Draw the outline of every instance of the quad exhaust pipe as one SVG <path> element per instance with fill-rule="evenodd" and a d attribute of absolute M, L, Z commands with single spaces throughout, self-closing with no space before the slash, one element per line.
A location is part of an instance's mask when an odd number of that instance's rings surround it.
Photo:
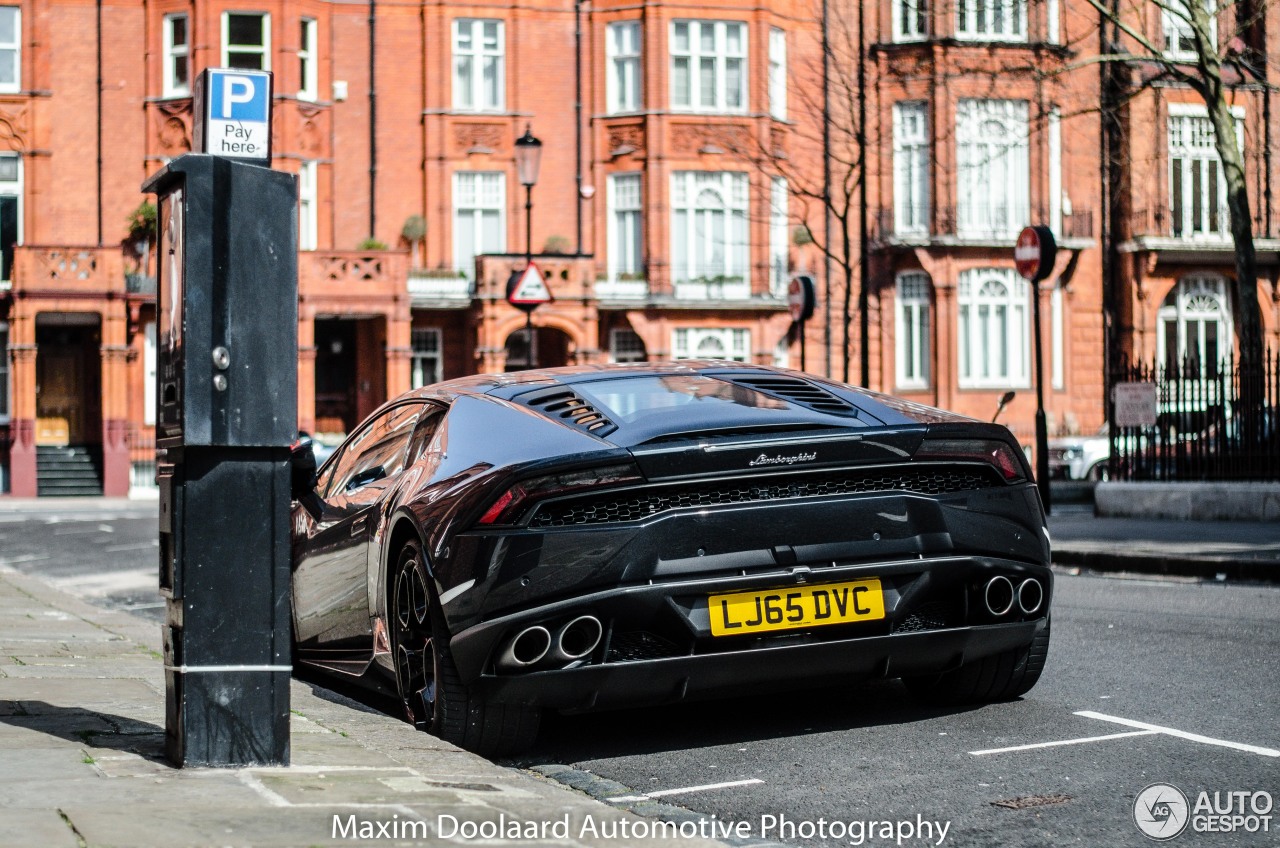
<path fill-rule="evenodd" d="M 552 644 L 551 634 L 545 627 L 534 625 L 523 629 L 508 639 L 495 661 L 495 665 L 500 669 L 506 671 L 513 671 L 526 669 L 539 663 L 547 656 Z"/>
<path fill-rule="evenodd" d="M 529 670 L 536 666 L 561 666 L 587 658 L 600 643 L 604 630 L 599 619 L 591 615 L 581 615 L 560 626 L 554 633 L 540 625 L 529 626 L 518 631 L 504 643 L 495 661 L 495 665 L 498 670 L 509 672 Z"/>
<path fill-rule="evenodd" d="M 1019 607 L 1024 614 L 1033 614 L 1041 608 L 1044 600 L 1044 589 L 1040 582 L 1033 578 L 1028 578 L 1021 583 L 1017 590 L 1017 599 Z"/>
<path fill-rule="evenodd" d="M 1015 602 L 1015 590 L 1011 581 L 1002 575 L 998 575 L 988 580 L 983 593 L 984 602 L 987 610 L 992 616 L 999 617 L 1010 612 Z"/>
<path fill-rule="evenodd" d="M 558 630 L 549 654 L 553 662 L 572 662 L 589 656 L 599 643 L 602 637 L 602 624 L 596 617 L 589 615 L 582 615 L 568 622 Z"/>
<path fill-rule="evenodd" d="M 986 608 L 993 617 L 1001 617 L 1011 612 L 1015 604 L 1024 615 L 1032 615 L 1041 609 L 1045 598 L 1044 587 L 1038 579 L 1026 578 L 1015 587 L 1010 579 L 1002 575 L 997 575 L 987 582 L 983 591 L 983 599 Z"/>

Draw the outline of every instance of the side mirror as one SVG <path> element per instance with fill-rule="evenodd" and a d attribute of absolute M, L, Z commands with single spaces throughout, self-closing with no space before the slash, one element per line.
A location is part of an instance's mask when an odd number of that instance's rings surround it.
<path fill-rule="evenodd" d="M 314 446 L 310 436 L 302 433 L 291 447 L 290 461 L 291 471 L 291 495 L 294 500 L 301 500 L 308 494 L 313 492 L 315 486 L 317 465 L 314 450 Z"/>

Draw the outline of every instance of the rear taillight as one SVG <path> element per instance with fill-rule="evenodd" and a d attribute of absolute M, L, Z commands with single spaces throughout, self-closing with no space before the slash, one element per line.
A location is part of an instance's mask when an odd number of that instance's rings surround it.
<path fill-rule="evenodd" d="M 512 523 L 536 501 L 574 492 L 629 483 L 643 482 L 643 478 L 635 467 L 630 465 L 617 465 L 555 474 L 524 480 L 512 486 L 493 502 L 477 522 L 482 525 L 499 525 Z"/>
<path fill-rule="evenodd" d="M 995 468 L 1006 481 L 1014 481 L 1025 478 L 1023 466 L 1013 448 L 1003 441 L 975 439 L 925 439 L 915 453 L 913 459 L 930 461 L 947 460 L 974 462 L 984 462 Z"/>

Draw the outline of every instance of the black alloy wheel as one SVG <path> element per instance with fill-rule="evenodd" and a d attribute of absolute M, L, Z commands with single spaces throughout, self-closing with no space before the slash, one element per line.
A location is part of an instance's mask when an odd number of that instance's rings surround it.
<path fill-rule="evenodd" d="M 416 727 L 448 742 L 488 757 L 522 752 L 534 743 L 540 722 L 540 710 L 524 704 L 488 704 L 463 684 L 449 649 L 449 633 L 418 541 L 407 542 L 398 556 L 391 586 L 389 616 L 396 682 L 407 720 Z"/>
<path fill-rule="evenodd" d="M 417 543 L 410 543 L 401 551 L 395 571 L 391 597 L 391 633 L 396 682 L 407 720 L 419 729 L 431 731 L 436 708 L 438 680 L 431 619 L 431 596 L 428 586 L 428 580 Z"/>

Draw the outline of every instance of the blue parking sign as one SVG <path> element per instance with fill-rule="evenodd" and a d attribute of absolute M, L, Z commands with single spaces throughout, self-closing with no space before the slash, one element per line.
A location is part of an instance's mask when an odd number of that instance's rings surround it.
<path fill-rule="evenodd" d="M 195 92 L 198 120 L 195 136 L 196 152 L 269 164 L 271 151 L 272 73 L 267 71 L 227 68 L 206 68 L 197 80 Z"/>
<path fill-rule="evenodd" d="M 269 104 L 270 76 L 265 73 L 226 69 L 210 69 L 209 89 L 210 107 L 210 116 L 216 120 L 229 120 L 263 122 L 268 120 Z"/>

